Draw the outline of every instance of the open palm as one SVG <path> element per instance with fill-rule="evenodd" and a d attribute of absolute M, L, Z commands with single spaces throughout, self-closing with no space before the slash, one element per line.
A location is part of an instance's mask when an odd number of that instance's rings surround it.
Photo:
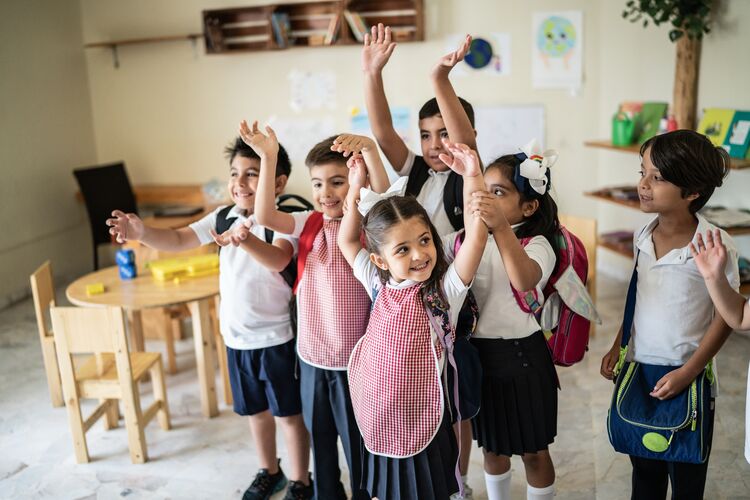
<path fill-rule="evenodd" d="M 707 279 L 712 279 L 721 275 L 725 267 L 727 260 L 727 253 L 726 248 L 722 241 L 721 234 L 719 229 L 715 229 L 712 235 L 712 231 L 707 231 L 705 238 L 698 232 L 697 239 L 697 246 L 691 242 L 690 247 L 691 253 L 698 269 L 702 276 Z"/>
<path fill-rule="evenodd" d="M 448 167 L 459 175 L 472 177 L 478 175 L 481 171 L 479 160 L 477 153 L 470 148 L 466 144 L 455 143 L 445 140 L 444 145 L 450 154 L 442 153 L 438 156 Z"/>
<path fill-rule="evenodd" d="M 362 66 L 364 71 L 374 73 L 382 71 L 396 47 L 396 43 L 392 41 L 392 36 L 390 27 L 385 27 L 381 22 L 378 25 L 371 28 L 371 33 L 364 36 L 364 43 L 362 53 Z"/>

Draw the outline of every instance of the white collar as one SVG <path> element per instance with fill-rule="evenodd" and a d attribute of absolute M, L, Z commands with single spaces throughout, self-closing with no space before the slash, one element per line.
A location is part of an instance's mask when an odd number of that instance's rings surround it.
<path fill-rule="evenodd" d="M 449 169 L 445 171 L 437 171 L 430 167 L 428 167 L 428 175 L 433 176 L 445 176 L 447 177 L 452 171 Z"/>
<path fill-rule="evenodd" d="M 410 279 L 406 279 L 399 283 L 394 281 L 392 277 L 389 278 L 387 285 L 389 288 L 398 289 L 406 289 L 416 285 L 419 285 L 420 283 Z"/>
<path fill-rule="evenodd" d="M 636 246 L 640 250 L 645 252 L 655 258 L 655 250 L 653 244 L 652 235 L 654 230 L 658 224 L 658 215 L 648 223 L 637 237 Z M 663 259 L 669 255 L 674 254 L 672 258 L 668 259 L 665 263 L 674 263 L 673 258 L 678 262 L 686 262 L 692 258 L 689 245 L 687 245 L 681 248 L 672 250 L 661 258 Z M 697 234 L 703 235 L 714 227 L 701 215 L 697 212 L 695 216 L 698 222 L 695 233 L 692 239 L 692 244 L 697 244 Z"/>
<path fill-rule="evenodd" d="M 244 209 L 242 209 L 236 205 L 232 206 L 232 207 L 227 215 L 227 218 L 236 218 L 243 221 L 249 218 L 255 220 L 254 217 L 255 215 L 253 214 L 249 217 L 247 217 Z"/>

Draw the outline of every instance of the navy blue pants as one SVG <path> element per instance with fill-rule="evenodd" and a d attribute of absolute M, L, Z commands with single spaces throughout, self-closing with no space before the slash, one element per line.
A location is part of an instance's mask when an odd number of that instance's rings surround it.
<path fill-rule="evenodd" d="M 302 397 L 302 411 L 305 424 L 310 434 L 313 455 L 315 496 L 319 500 L 347 500 L 340 478 L 337 441 L 340 437 L 349 470 L 351 491 L 354 499 L 369 499 L 369 495 L 361 488 L 362 469 L 361 456 L 361 436 L 354 417 L 349 390 L 347 372 L 314 367 L 300 360 L 300 389 Z"/>

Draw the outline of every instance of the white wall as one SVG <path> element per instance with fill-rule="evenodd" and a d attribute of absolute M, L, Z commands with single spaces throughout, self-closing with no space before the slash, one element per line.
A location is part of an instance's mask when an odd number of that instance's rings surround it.
<path fill-rule="evenodd" d="M 46 259 L 51 259 L 57 278 L 81 275 L 90 265 L 89 235 L 84 209 L 74 200 L 75 182 L 71 172 L 74 167 L 95 163 L 96 156 L 85 61 L 82 53 L 81 18 L 79 4 L 71 0 L 4 0 L 0 5 L 0 176 L 0 268 L 0 307 L 29 293 L 29 274 Z"/>

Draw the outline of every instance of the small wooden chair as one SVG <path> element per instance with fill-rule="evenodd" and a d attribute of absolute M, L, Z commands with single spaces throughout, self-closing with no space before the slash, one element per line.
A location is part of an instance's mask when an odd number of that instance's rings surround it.
<path fill-rule="evenodd" d="M 588 259 L 588 274 L 586 286 L 589 293 L 595 304 L 597 303 L 596 290 L 596 262 L 598 238 L 597 220 L 592 218 L 586 218 L 563 214 L 559 214 L 560 223 L 579 238 L 585 247 Z M 590 332 L 592 336 L 595 332 L 595 326 L 592 322 Z"/>
<path fill-rule="evenodd" d="M 48 315 L 49 307 L 55 305 L 55 297 L 51 265 L 50 261 L 45 261 L 30 277 L 31 287 L 44 364 L 50 396 L 53 407 L 59 407 L 64 405 L 63 395 L 53 333 L 48 327 Z"/>
<path fill-rule="evenodd" d="M 118 418 L 118 400 L 122 401 L 132 463 L 143 463 L 148 460 L 144 428 L 153 417 L 157 416 L 162 429 L 167 430 L 171 427 L 160 353 L 129 353 L 125 331 L 125 318 L 121 308 L 98 308 L 52 307 L 50 311 L 57 349 L 57 355 L 77 463 L 90 462 L 85 434 L 101 416 L 106 416 L 107 427 L 116 427 Z M 145 411 L 141 410 L 138 382 L 148 373 L 151 377 L 155 401 Z M 83 419 L 79 400 L 91 398 L 102 401 L 88 418 Z M 81 366 L 74 368 L 73 354 L 94 353 Z"/>

